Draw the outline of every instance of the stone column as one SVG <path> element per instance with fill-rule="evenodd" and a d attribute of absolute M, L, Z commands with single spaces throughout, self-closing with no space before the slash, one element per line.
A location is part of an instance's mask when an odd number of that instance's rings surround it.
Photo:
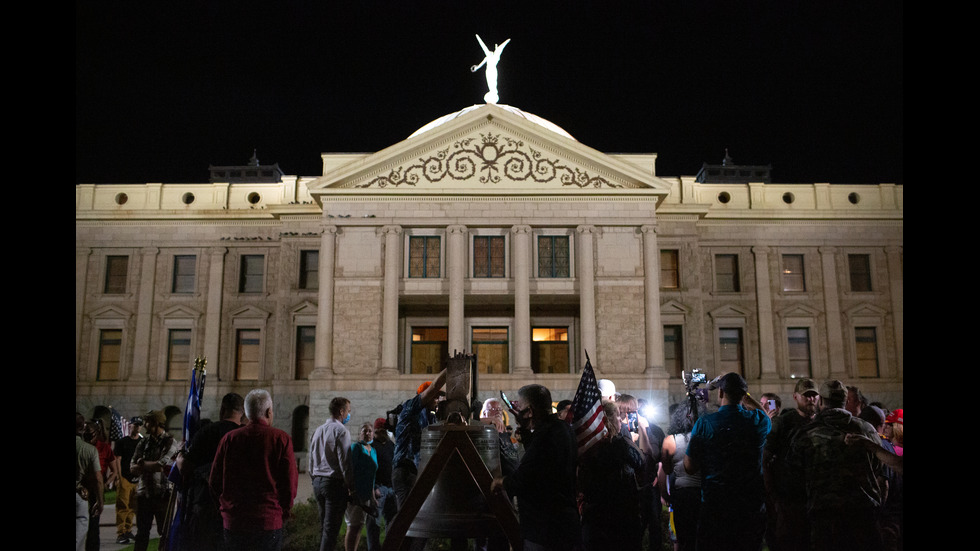
<path fill-rule="evenodd" d="M 134 342 L 132 368 L 129 380 L 136 381 L 150 380 L 149 371 L 149 356 L 153 310 L 153 302 L 155 279 L 156 259 L 159 253 L 159 249 L 155 247 L 148 247 L 141 250 L 141 268 Z"/>
<path fill-rule="evenodd" d="M 904 378 L 903 360 L 904 356 L 903 347 L 904 322 L 903 303 L 903 281 L 902 248 L 897 246 L 888 246 L 885 250 L 887 256 L 890 296 L 892 311 L 894 338 L 896 345 L 897 371 L 895 375 L 900 379 Z"/>
<path fill-rule="evenodd" d="M 402 267 L 401 258 L 402 245 L 401 241 L 402 227 L 395 225 L 381 227 L 385 243 L 382 336 L 382 346 L 381 363 L 379 375 L 390 377 L 397 375 L 398 351 L 398 325 L 399 285 Z"/>
<path fill-rule="evenodd" d="M 593 362 L 593 368 L 597 367 L 595 301 L 593 242 L 594 225 L 583 225 L 576 228 L 578 236 L 576 251 L 577 266 L 576 275 L 579 283 L 580 303 L 580 313 L 582 360 L 584 360 L 586 351 Z"/>
<path fill-rule="evenodd" d="M 313 372 L 309 375 L 311 379 L 327 378 L 333 374 L 333 340 L 335 256 L 337 227 L 333 225 L 324 225 L 321 237 L 319 256 L 319 279 L 317 321 L 315 339 L 315 366 Z"/>
<path fill-rule="evenodd" d="M 514 334 L 515 350 L 515 359 L 512 372 L 522 374 L 531 374 L 531 336 L 529 294 L 531 235 L 531 227 L 527 225 L 515 225 L 511 229 L 513 237 L 513 259 L 512 263 L 515 292 Z"/>
<path fill-rule="evenodd" d="M 660 254 L 657 235 L 657 227 L 653 225 L 645 225 L 640 227 L 643 243 L 645 319 L 645 338 L 646 368 L 644 374 L 659 378 L 669 377 L 664 368 L 664 341 L 660 307 L 660 275 L 659 258 Z"/>
<path fill-rule="evenodd" d="M 76 284 L 76 327 L 75 331 L 76 341 L 75 354 L 76 376 L 76 380 L 84 380 L 88 379 L 87 374 L 80 373 L 80 343 L 86 292 L 88 260 L 93 251 L 89 248 L 76 248 L 76 268 L 75 272 Z"/>
<path fill-rule="evenodd" d="M 778 378 L 775 360 L 774 328 L 772 306 L 772 295 L 768 262 L 770 248 L 763 246 L 751 247 L 754 257 L 758 322 L 760 365 L 761 369 L 760 378 L 767 379 L 774 379 Z"/>
<path fill-rule="evenodd" d="M 446 231 L 448 236 L 447 259 L 449 278 L 449 313 L 448 336 L 448 351 L 451 356 L 456 352 L 464 352 L 471 353 L 466 346 L 467 341 L 465 333 L 464 304 L 464 288 L 467 271 L 467 227 L 463 225 L 453 225 L 447 227 Z"/>
<path fill-rule="evenodd" d="M 833 378 L 846 379 L 846 371 L 844 359 L 844 351 L 836 265 L 836 247 L 819 247 L 821 258 L 824 302 L 826 318 L 826 325 L 828 348 L 829 372 L 828 376 Z M 819 374 L 814 376 L 819 378 Z"/>
<path fill-rule="evenodd" d="M 223 287 L 224 275 L 224 258 L 228 251 L 227 247 L 214 247 L 209 250 L 209 269 L 207 290 L 207 308 L 205 324 L 204 354 L 208 361 L 206 369 L 209 373 L 218 373 L 218 380 L 221 380 L 220 361 L 221 323 L 221 313 L 224 291 Z"/>

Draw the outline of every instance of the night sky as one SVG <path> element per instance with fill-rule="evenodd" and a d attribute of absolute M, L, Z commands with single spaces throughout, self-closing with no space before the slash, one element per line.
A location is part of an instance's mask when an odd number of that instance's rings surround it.
<path fill-rule="evenodd" d="M 286 175 L 319 176 L 321 152 L 374 152 L 404 139 L 431 120 L 484 101 L 485 72 L 469 72 L 483 57 L 475 33 L 490 46 L 511 39 L 498 66 L 500 102 L 555 122 L 582 143 L 603 152 L 658 153 L 657 173 L 666 177 L 696 174 L 703 162 L 720 163 L 726 148 L 737 164 L 771 164 L 774 183 L 903 183 L 903 7 L 897 0 L 834 0 L 581 2 L 548 0 L 500 1 L 243 1 L 76 2 L 76 183 L 207 182 L 209 165 L 245 164 L 255 149 L 262 164 L 278 163 Z"/>

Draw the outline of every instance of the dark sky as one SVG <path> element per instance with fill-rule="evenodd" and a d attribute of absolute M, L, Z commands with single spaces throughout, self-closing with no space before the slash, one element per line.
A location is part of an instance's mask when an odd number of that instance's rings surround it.
<path fill-rule="evenodd" d="M 703 162 L 719 163 L 727 149 L 738 164 L 772 164 L 775 183 L 903 183 L 903 4 L 894 0 L 728 0 L 614 1 L 594 2 L 543 0 L 269 1 L 76 2 L 76 183 L 206 182 L 209 165 L 245 164 L 255 148 L 263 164 L 278 163 L 285 173 L 312 177 L 321 173 L 320 152 L 373 152 L 394 144 L 437 117 L 482 102 L 486 87 L 483 71 L 469 72 L 484 57 L 474 35 L 479 34 L 489 46 L 511 38 L 498 66 L 500 101 L 555 122 L 584 144 L 604 152 L 656 152 L 659 176 L 695 175 Z"/>

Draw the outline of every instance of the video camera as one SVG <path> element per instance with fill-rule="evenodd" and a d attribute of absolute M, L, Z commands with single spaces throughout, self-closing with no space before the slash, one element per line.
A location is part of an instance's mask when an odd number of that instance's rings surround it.
<path fill-rule="evenodd" d="M 399 415 L 403 409 L 403 405 L 399 404 L 394 409 L 386 411 L 385 424 L 385 429 L 393 434 L 395 433 Z"/>
<path fill-rule="evenodd" d="M 703 384 L 707 382 L 707 374 L 697 369 L 690 371 L 682 371 L 682 379 L 685 385 L 690 407 L 690 411 L 694 421 L 697 422 L 699 409 L 699 402 L 705 405 L 708 401 L 708 392 L 706 388 L 698 388 Z"/>

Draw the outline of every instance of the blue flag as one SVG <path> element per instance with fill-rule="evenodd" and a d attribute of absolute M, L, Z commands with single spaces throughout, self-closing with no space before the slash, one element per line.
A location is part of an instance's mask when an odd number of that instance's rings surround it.
<path fill-rule="evenodd" d="M 166 515 L 166 530 L 159 546 L 162 551 L 176 551 L 182 549 L 182 536 L 190 510 L 186 505 L 186 489 L 181 485 L 182 477 L 175 461 L 168 478 L 174 485 L 174 489 Z M 206 359 L 198 357 L 192 370 L 189 390 L 184 415 L 182 452 L 186 453 L 190 448 L 190 444 L 200 425 L 200 416 L 201 400 L 204 388 Z"/>
<path fill-rule="evenodd" d="M 184 415 L 183 430 L 184 450 L 189 449 L 190 443 L 200 424 L 201 392 L 199 377 L 203 377 L 196 366 L 192 371 L 190 389 L 186 404 Z"/>

